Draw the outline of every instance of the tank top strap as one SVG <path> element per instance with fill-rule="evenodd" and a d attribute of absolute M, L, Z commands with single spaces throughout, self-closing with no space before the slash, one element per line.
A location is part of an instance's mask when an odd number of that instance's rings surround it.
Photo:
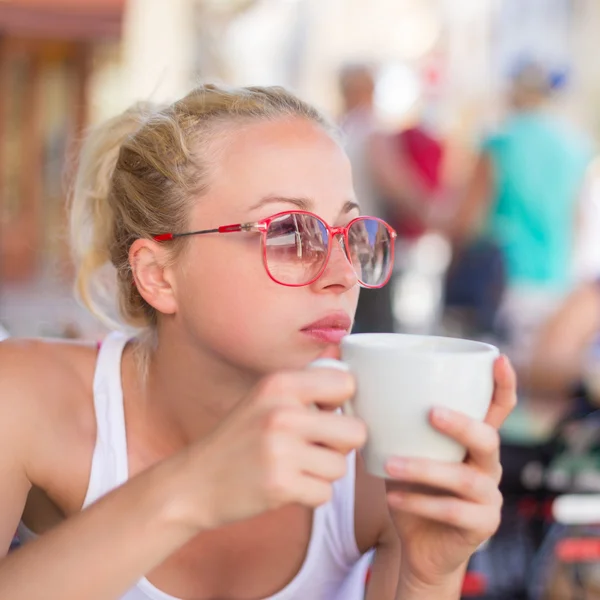
<path fill-rule="evenodd" d="M 94 406 L 96 422 L 96 441 L 92 461 L 89 484 L 84 504 L 84 508 L 128 480 L 128 461 L 121 372 L 121 363 L 123 351 L 129 339 L 126 335 L 120 332 L 113 332 L 105 338 L 99 348 L 93 386 Z"/>
<path fill-rule="evenodd" d="M 355 501 L 356 467 L 357 460 L 356 451 L 351 451 L 347 456 L 347 475 L 334 483 L 335 491 L 330 514 L 336 522 L 332 530 L 341 558 L 348 564 L 352 565 L 361 557 L 361 553 L 357 546 L 355 531 Z"/>

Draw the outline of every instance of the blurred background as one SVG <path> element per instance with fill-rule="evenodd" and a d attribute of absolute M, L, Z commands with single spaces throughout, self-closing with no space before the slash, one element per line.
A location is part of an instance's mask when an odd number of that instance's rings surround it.
<path fill-rule="evenodd" d="M 3 92 L 0 103 L 0 321 L 16 335 L 97 335 L 94 324 L 71 302 L 69 258 L 65 237 L 65 185 L 77 155 L 77 145 L 86 127 L 112 115 L 142 97 L 158 101 L 176 99 L 198 82 L 215 80 L 236 84 L 281 84 L 289 87 L 337 119 L 345 110 L 339 84 L 339 72 L 349 64 L 374 66 L 374 110 L 382 129 L 393 133 L 418 124 L 443 147 L 443 184 L 457 196 L 468 182 L 483 139 L 501 122 L 506 110 L 506 93 L 519 63 L 536 60 L 556 78 L 564 78 L 564 88 L 553 100 L 553 109 L 569 116 L 593 141 L 600 132 L 600 73 L 594 65 L 594 41 L 600 33 L 600 4 L 592 0 L 248 0 L 4 0 L 0 1 L 0 74 Z M 431 329 L 439 318 L 439 286 L 434 283 L 449 261 L 443 240 L 428 235 L 405 275 L 396 285 L 395 314 L 399 325 L 408 329 Z M 587 275 L 600 261 L 600 248 L 586 239 L 587 246 L 574 269 Z"/>
<path fill-rule="evenodd" d="M 0 0 L 0 326 L 12 335 L 97 339 L 105 332 L 74 300 L 67 234 L 67 185 L 86 128 L 123 110 L 137 100 L 174 101 L 200 82 L 217 81 L 238 85 L 284 85 L 323 110 L 343 128 L 360 198 L 370 212 L 386 217 L 399 231 L 396 273 L 385 294 L 362 294 L 356 330 L 395 331 L 467 336 L 497 343 L 513 360 L 521 376 L 520 406 L 504 429 L 506 515 L 499 535 L 475 557 L 465 584 L 465 598 L 593 598 L 600 585 L 598 548 L 583 561 L 578 540 L 595 536 L 596 515 L 574 529 L 572 511 L 558 520 L 549 508 L 557 494 L 599 492 L 600 455 L 595 414 L 600 386 L 600 166 L 596 158 L 600 133 L 600 71 L 597 60 L 600 31 L 600 0 Z"/>

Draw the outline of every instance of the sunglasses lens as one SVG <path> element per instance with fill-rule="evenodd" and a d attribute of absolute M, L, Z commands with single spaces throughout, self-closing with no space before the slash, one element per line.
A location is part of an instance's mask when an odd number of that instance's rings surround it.
<path fill-rule="evenodd" d="M 392 268 L 392 247 L 393 241 L 389 229 L 383 222 L 373 218 L 365 217 L 354 222 L 348 232 L 348 241 L 350 258 L 360 283 L 367 287 L 378 287 L 384 285 L 388 279 Z"/>
<path fill-rule="evenodd" d="M 328 252 L 328 230 L 324 222 L 314 216 L 300 213 L 289 213 L 279 217 L 271 222 L 266 234 L 265 255 L 267 269 L 274 280 L 285 285 L 305 285 L 318 277 L 326 261 Z"/>

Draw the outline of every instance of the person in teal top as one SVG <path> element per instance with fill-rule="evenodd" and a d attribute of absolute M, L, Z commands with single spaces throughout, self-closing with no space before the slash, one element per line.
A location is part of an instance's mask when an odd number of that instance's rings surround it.
<path fill-rule="evenodd" d="M 571 278 L 570 268 L 577 197 L 590 156 L 587 146 L 576 134 L 539 110 L 519 111 L 509 118 L 501 131 L 487 139 L 482 150 L 489 158 L 494 179 L 494 187 L 491 205 L 484 228 L 484 235 L 494 240 L 502 250 L 509 284 L 534 286 L 563 291 L 569 287 Z"/>
<path fill-rule="evenodd" d="M 572 254 L 577 211 L 577 200 L 587 167 L 592 157 L 591 148 L 585 139 L 544 108 L 554 89 L 549 75 L 538 65 L 530 63 L 520 68 L 514 79 L 510 97 L 512 112 L 498 131 L 485 140 L 466 194 L 458 209 L 451 233 L 456 248 L 465 248 L 476 240 L 484 240 L 497 248 L 502 258 L 506 279 L 506 288 L 499 315 L 501 321 L 515 353 L 523 351 L 527 345 L 524 336 L 529 338 L 570 288 Z"/>

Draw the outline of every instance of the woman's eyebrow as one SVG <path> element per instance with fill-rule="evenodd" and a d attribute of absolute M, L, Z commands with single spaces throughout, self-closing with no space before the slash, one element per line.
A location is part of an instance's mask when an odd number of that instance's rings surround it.
<path fill-rule="evenodd" d="M 264 197 L 257 203 L 250 208 L 250 210 L 256 210 L 266 205 L 276 203 L 289 203 L 294 205 L 301 210 L 308 211 L 313 207 L 313 201 L 307 198 L 297 197 L 290 197 L 274 195 L 270 195 L 265 197 Z"/>
<path fill-rule="evenodd" d="M 344 205 L 341 211 L 341 213 L 345 213 L 349 212 L 353 210 L 359 210 L 360 212 L 360 207 L 358 203 L 356 201 L 352 201 L 348 200 Z"/>
<path fill-rule="evenodd" d="M 264 197 L 256 204 L 251 207 L 250 210 L 256 210 L 269 204 L 280 203 L 288 203 L 292 204 L 301 210 L 311 212 L 314 208 L 314 201 L 308 198 L 298 197 L 291 197 L 275 195 L 271 195 Z M 359 207 L 358 203 L 352 200 L 347 200 L 340 211 L 340 215 L 351 211 L 355 209 L 359 211 Z"/>

